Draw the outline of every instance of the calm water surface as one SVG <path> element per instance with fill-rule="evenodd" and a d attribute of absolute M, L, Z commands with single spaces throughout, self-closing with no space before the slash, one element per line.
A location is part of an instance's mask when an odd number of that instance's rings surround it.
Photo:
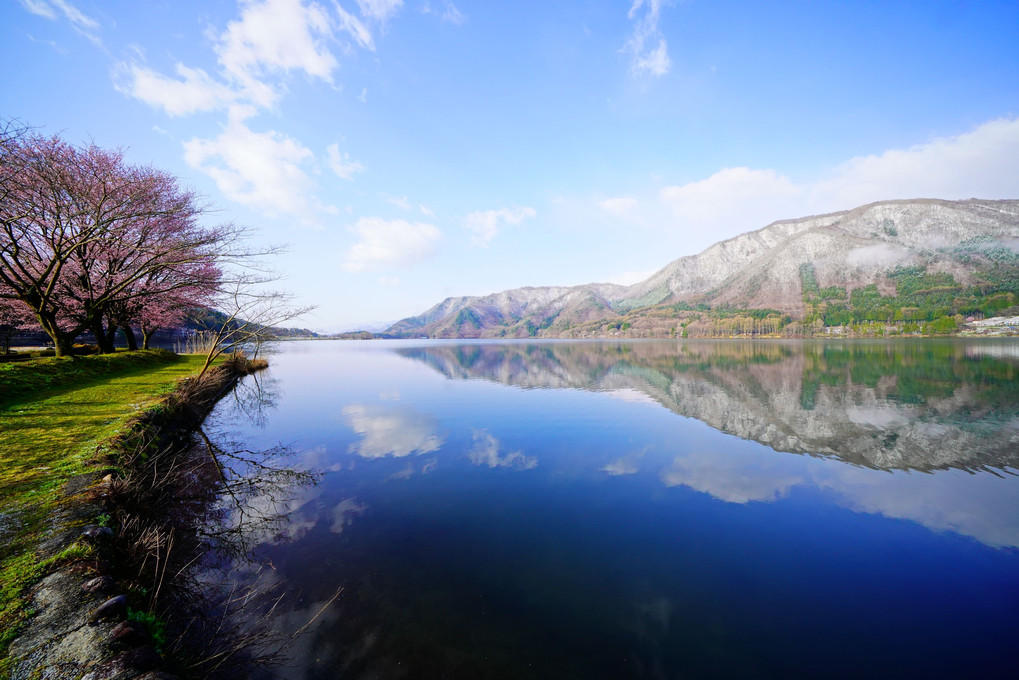
<path fill-rule="evenodd" d="M 286 505 L 287 522 L 256 550 L 288 594 L 273 623 L 282 632 L 302 627 L 341 586 L 343 591 L 299 640 L 285 678 L 578 678 L 1014 677 L 1019 617 L 1019 342 L 995 341 L 917 342 L 782 343 L 690 342 L 571 343 L 313 342 L 284 344 L 262 381 L 276 401 L 253 423 L 236 403 L 224 401 L 213 418 L 221 434 L 252 448 L 289 444 L 300 467 L 325 472 L 319 484 L 297 491 Z"/>

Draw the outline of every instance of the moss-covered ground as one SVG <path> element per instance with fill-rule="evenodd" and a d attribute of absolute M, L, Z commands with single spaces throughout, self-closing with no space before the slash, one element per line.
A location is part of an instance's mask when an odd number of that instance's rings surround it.
<path fill-rule="evenodd" d="M 197 356 L 178 356 L 166 351 L 152 350 L 109 355 L 42 359 L 0 365 L 0 678 L 4 675 L 6 649 L 29 613 L 26 609 L 25 591 L 60 560 L 39 556 L 38 549 L 50 525 L 48 521 L 66 500 L 60 490 L 73 476 L 97 470 L 106 464 L 97 453 L 103 443 L 123 431 L 130 419 L 171 391 L 178 380 L 199 373 L 205 357 Z"/>

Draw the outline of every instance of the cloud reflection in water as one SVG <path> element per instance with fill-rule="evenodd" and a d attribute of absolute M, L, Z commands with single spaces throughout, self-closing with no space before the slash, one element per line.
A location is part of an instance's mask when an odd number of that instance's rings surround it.
<path fill-rule="evenodd" d="M 434 420 L 407 408 L 372 405 L 352 404 L 344 407 L 342 412 L 347 424 L 363 439 L 351 445 L 350 452 L 365 458 L 402 457 L 414 454 L 420 455 L 438 450 L 445 441 L 436 433 L 437 425 Z"/>

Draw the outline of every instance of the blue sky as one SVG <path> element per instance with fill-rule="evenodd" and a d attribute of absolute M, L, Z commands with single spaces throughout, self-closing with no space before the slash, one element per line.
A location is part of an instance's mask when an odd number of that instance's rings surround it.
<path fill-rule="evenodd" d="M 774 221 L 896 198 L 1019 198 L 1019 2 L 725 2 L 718 0 L 550 0 L 512 3 L 459 0 L 216 0 L 202 3 L 81 0 L 20 0 L 0 6 L 2 81 L 0 113 L 69 139 L 128 149 L 128 159 L 172 171 L 217 205 L 213 218 L 251 225 L 258 241 L 291 245 L 276 264 L 302 302 L 318 307 L 303 323 L 317 329 L 344 330 L 415 315 L 448 295 L 482 294 L 525 285 L 569 285 L 597 281 L 635 282 L 674 259 Z"/>

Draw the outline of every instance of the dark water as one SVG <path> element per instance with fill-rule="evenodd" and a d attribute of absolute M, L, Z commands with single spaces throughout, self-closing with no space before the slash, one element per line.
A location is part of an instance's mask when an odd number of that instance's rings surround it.
<path fill-rule="evenodd" d="M 277 391 L 276 404 L 253 426 L 232 402 L 223 402 L 215 418 L 252 448 L 290 444 L 303 467 L 326 472 L 319 484 L 298 492 L 287 504 L 288 522 L 257 549 L 288 596 L 274 616 L 276 629 L 292 632 L 306 623 L 342 588 L 294 647 L 286 678 L 615 678 L 1014 677 L 1019 610 L 1019 342 L 909 342 L 779 343 L 478 343 L 314 342 L 285 344 L 273 359 L 267 386 Z"/>

